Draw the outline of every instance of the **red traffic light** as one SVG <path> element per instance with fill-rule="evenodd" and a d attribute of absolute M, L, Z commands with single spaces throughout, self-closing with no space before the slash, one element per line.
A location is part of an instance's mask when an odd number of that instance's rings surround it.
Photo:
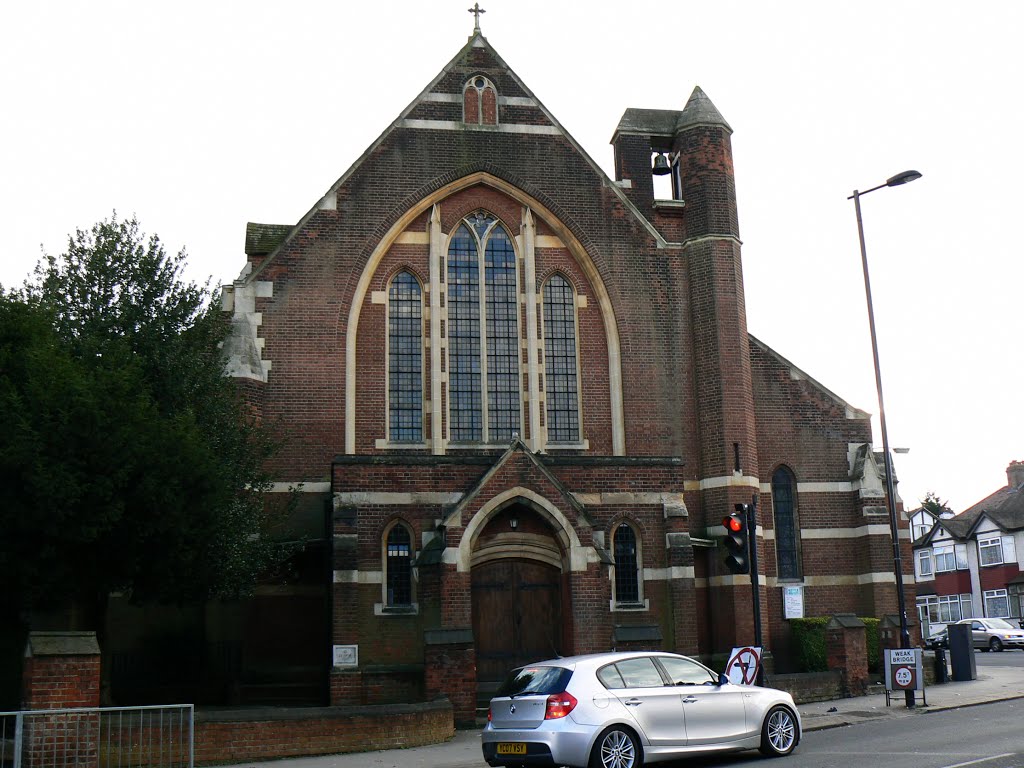
<path fill-rule="evenodd" d="M 737 533 L 743 530 L 745 526 L 743 521 L 737 514 L 732 514 L 723 518 L 723 526 L 729 531 L 733 533 Z"/>

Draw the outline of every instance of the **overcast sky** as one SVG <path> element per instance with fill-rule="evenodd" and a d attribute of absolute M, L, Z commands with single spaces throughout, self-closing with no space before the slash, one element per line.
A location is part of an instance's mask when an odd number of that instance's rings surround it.
<path fill-rule="evenodd" d="M 701 86 L 732 126 L 749 331 L 854 407 L 878 412 L 852 194 L 911 167 L 924 174 L 919 181 L 862 197 L 890 441 L 911 451 L 896 457 L 901 494 L 910 509 L 932 489 L 958 512 L 1006 484 L 1005 465 L 1024 456 L 1024 325 L 1021 321 L 1024 272 L 1019 226 L 1024 172 L 1024 109 L 1021 105 L 1023 2 L 767 2 L 489 0 L 480 24 L 489 42 L 599 165 L 612 173 L 610 138 L 626 107 L 681 109 L 695 85 Z M 175 3 L 38 1 L 0 6 L 0 126 L 1 285 L 20 285 L 43 251 L 61 253 L 68 234 L 112 214 L 137 215 L 145 232 L 158 234 L 171 250 L 188 249 L 191 279 L 230 282 L 241 270 L 246 221 L 295 224 L 465 44 L 474 23 L 466 0 L 374 3 L 181 0 Z"/>

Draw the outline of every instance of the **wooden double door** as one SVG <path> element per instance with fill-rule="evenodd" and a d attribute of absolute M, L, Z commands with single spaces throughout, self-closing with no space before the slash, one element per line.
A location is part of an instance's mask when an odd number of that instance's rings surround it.
<path fill-rule="evenodd" d="M 477 664 L 477 678 L 480 683 L 502 681 L 511 669 L 535 661 L 551 658 L 562 653 L 562 580 L 560 568 L 534 560 L 502 559 L 487 562 L 473 568 L 471 576 L 473 626 Z"/>

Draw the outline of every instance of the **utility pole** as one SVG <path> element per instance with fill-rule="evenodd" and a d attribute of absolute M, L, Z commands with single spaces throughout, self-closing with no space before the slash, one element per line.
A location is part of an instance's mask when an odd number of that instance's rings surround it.
<path fill-rule="evenodd" d="M 757 517 L 758 495 L 753 493 L 748 516 L 748 537 L 750 549 L 750 574 L 751 578 L 754 634 L 754 645 L 761 649 L 761 662 L 758 666 L 756 685 L 764 685 L 764 668 L 763 661 L 764 649 L 762 640 L 761 611 L 759 589 L 759 577 L 757 535 Z"/>

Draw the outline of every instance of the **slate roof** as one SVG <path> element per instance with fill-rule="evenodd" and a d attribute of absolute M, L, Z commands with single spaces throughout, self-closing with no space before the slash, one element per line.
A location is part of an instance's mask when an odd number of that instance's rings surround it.
<path fill-rule="evenodd" d="M 938 526 L 945 530 L 956 540 L 966 540 L 973 535 L 974 529 L 982 518 L 986 517 L 997 525 L 1002 530 L 1008 532 L 1024 529 L 1024 484 L 1016 487 L 1006 486 L 988 496 L 954 517 L 938 519 Z M 929 543 L 932 537 L 930 533 L 915 543 Z"/>
<path fill-rule="evenodd" d="M 287 236 L 293 229 L 293 225 L 280 225 L 249 222 L 246 227 L 245 252 L 246 256 L 259 255 L 266 255 L 272 252 Z"/>
<path fill-rule="evenodd" d="M 715 106 L 700 87 L 696 86 L 682 111 L 674 110 L 631 108 L 626 109 L 614 133 L 639 134 L 661 137 L 671 137 L 684 129 L 699 125 L 707 125 L 722 126 L 731 133 L 732 129 Z"/>

